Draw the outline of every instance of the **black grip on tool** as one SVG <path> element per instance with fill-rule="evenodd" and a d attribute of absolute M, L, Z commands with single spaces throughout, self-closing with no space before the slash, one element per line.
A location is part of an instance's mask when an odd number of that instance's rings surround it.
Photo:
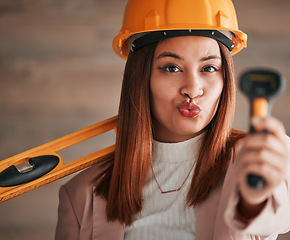
<path fill-rule="evenodd" d="M 253 174 L 249 174 L 247 177 L 247 181 L 249 186 L 256 189 L 261 189 L 266 185 L 266 181 L 261 176 Z M 253 134 L 251 133 L 256 133 L 256 132 L 253 126 L 251 124 L 250 129 L 250 133 Z M 259 133 L 267 133 L 267 131 L 265 130 L 263 130 Z"/>
<path fill-rule="evenodd" d="M 247 181 L 249 186 L 256 189 L 261 189 L 266 185 L 266 181 L 260 176 L 253 174 L 249 174 L 247 177 Z"/>
<path fill-rule="evenodd" d="M 0 173 L 0 187 L 11 187 L 30 182 L 46 174 L 52 170 L 57 166 L 59 162 L 59 158 L 57 156 L 53 155 L 45 155 L 41 156 L 35 157 L 29 159 L 28 161 L 33 167 L 33 169 L 24 173 L 19 172 L 15 165 L 13 165 L 7 168 Z"/>

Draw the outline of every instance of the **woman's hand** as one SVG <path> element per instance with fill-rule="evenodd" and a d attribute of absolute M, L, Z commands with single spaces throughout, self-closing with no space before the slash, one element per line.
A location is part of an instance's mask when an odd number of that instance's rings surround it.
<path fill-rule="evenodd" d="M 245 216 L 252 217 L 249 215 L 254 215 L 260 211 L 268 197 L 272 194 L 274 189 L 285 179 L 286 170 L 289 166 L 290 162 L 290 150 L 287 142 L 286 133 L 283 124 L 275 118 L 270 117 L 265 119 L 257 118 L 252 118 L 252 126 L 267 130 L 266 134 L 262 133 L 252 134 L 239 141 L 237 157 L 236 161 L 238 161 L 238 184 L 241 197 L 239 205 L 240 212 Z M 247 176 L 250 174 L 254 174 L 262 177 L 266 181 L 266 185 L 260 189 L 256 189 L 249 186 L 247 182 Z M 249 211 L 247 214 L 247 208 Z"/>

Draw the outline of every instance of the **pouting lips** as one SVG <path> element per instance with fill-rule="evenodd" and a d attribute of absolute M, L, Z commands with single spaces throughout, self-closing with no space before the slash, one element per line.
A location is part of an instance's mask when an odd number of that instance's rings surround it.
<path fill-rule="evenodd" d="M 188 117 L 192 118 L 196 116 L 200 113 L 201 109 L 198 105 L 197 105 L 193 103 L 185 102 L 181 104 L 177 107 L 180 112 L 184 117 Z"/>

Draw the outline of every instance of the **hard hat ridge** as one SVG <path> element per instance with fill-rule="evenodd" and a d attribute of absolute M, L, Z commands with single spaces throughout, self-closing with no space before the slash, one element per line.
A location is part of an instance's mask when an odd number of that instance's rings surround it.
<path fill-rule="evenodd" d="M 231 0 L 128 0 L 124 15 L 122 27 L 119 33 L 113 40 L 113 48 L 117 55 L 125 59 L 126 59 L 132 46 L 131 45 L 136 38 L 152 32 L 166 32 L 178 30 L 194 31 L 199 30 L 208 30 L 212 31 L 217 30 L 227 36 L 234 44 L 232 51 L 233 55 L 242 50 L 246 45 L 247 35 L 239 30 L 234 6 Z M 230 34 L 224 34 L 225 30 Z"/>

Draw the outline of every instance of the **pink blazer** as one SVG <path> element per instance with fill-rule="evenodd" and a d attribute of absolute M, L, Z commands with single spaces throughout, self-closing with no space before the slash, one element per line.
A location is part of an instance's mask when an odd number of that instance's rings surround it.
<path fill-rule="evenodd" d="M 259 215 L 247 224 L 238 221 L 235 217 L 237 203 L 239 198 L 236 191 L 235 172 L 235 164 L 231 164 L 229 168 L 222 184 L 212 191 L 210 195 L 206 201 L 196 208 L 196 240 L 229 240 L 233 239 L 246 240 L 276 239 L 278 234 L 290 231 L 290 170 L 285 180 L 275 191 L 273 195 L 269 198 L 265 207 Z M 58 219 L 55 238 L 57 240 L 123 240 L 125 226 L 118 222 L 107 222 L 105 213 L 106 201 L 93 194 L 94 188 L 93 180 L 98 170 L 98 166 L 96 165 L 82 172 L 73 178 L 60 189 L 60 198 L 58 212 Z"/>

